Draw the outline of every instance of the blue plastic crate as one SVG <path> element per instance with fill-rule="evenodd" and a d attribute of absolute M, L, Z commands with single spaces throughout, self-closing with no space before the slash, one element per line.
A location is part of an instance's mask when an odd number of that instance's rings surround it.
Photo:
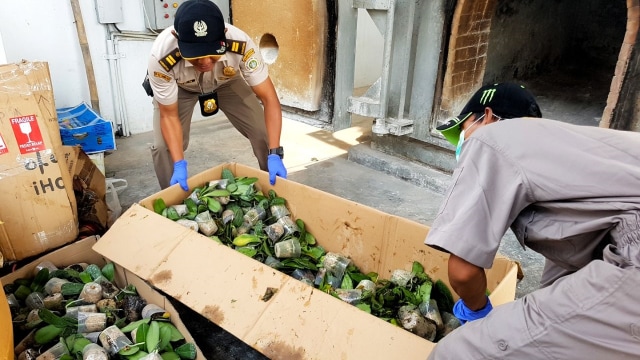
<path fill-rule="evenodd" d="M 102 118 L 85 103 L 84 102 L 74 107 L 69 107 L 56 109 L 62 142 L 65 145 L 80 145 L 86 154 L 88 154 L 116 149 L 115 137 L 112 123 Z"/>

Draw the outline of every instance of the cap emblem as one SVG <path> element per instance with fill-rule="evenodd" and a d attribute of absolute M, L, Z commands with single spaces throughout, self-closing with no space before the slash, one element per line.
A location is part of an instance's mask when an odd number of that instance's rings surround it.
<path fill-rule="evenodd" d="M 496 91 L 495 87 L 494 89 L 490 89 L 484 90 L 479 102 L 484 105 L 491 101 Z"/>
<path fill-rule="evenodd" d="M 207 35 L 207 26 L 205 22 L 203 21 L 198 21 L 194 22 L 194 27 L 195 36 L 200 37 L 202 37 Z"/>

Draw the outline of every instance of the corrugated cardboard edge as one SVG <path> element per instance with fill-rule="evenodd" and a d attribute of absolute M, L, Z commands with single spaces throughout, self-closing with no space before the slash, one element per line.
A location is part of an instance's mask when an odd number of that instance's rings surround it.
<path fill-rule="evenodd" d="M 93 249 L 153 284 L 264 354 L 274 359 L 307 358 L 397 358 L 399 353 L 403 359 L 424 359 L 435 345 L 400 328 L 396 327 L 300 282 L 280 272 L 153 213 L 153 200 L 160 197 L 168 204 L 181 203 L 188 193 L 175 186 L 151 196 L 134 205 L 122 215 Z M 424 237 L 415 235 L 416 228 L 426 235 L 426 227 L 305 186 L 280 179 L 273 189 L 281 196 L 288 198 L 291 194 L 304 195 L 305 200 L 333 202 L 340 201 L 345 207 L 349 221 L 315 224 L 345 242 L 371 225 L 386 238 L 395 240 L 367 239 L 366 243 L 352 243 L 357 252 L 372 255 L 362 270 L 373 271 L 396 264 L 393 253 L 401 246 L 412 246 L 412 252 L 422 257 L 431 252 L 439 258 L 424 266 L 427 271 L 442 271 L 448 257 L 423 244 Z M 268 184 L 268 174 L 239 164 L 227 163 L 206 171 L 189 179 L 189 187 L 200 186 L 210 180 L 220 178 L 221 168 L 228 168 L 237 176 L 257 176 L 260 184 Z M 489 281 L 496 303 L 508 298 L 508 292 L 494 287 L 497 282 L 505 289 L 515 288 L 515 277 L 499 280 L 502 275 L 508 274 L 515 265 L 506 259 L 496 259 Z M 290 204 L 290 210 L 297 219 L 304 210 L 304 204 Z M 277 293 L 267 302 L 260 300 L 268 287 L 277 289 Z M 361 207 L 374 216 L 371 221 L 357 217 Z M 410 268 L 411 261 L 397 264 Z M 332 212 L 332 218 L 341 216 Z M 143 259 L 138 254 L 147 254 Z"/>
<path fill-rule="evenodd" d="M 92 246 L 96 243 L 98 237 L 92 236 L 76 242 L 43 256 L 36 260 L 22 267 L 16 271 L 0 278 L 2 285 L 13 283 L 16 279 L 33 276 L 34 268 L 44 260 L 49 260 L 58 266 L 84 262 L 89 263 L 94 263 L 100 266 L 106 264 L 106 260 L 103 256 L 92 250 Z M 155 290 L 147 283 L 132 273 L 116 264 L 116 284 L 120 286 L 123 284 L 131 284 L 135 286 L 140 296 L 145 299 L 148 303 L 153 303 L 167 310 L 171 315 L 172 322 L 179 330 L 188 342 L 196 343 L 180 318 L 178 312 L 166 298 Z M 10 356 L 6 359 L 13 358 L 13 338 L 10 313 L 8 317 L 0 316 L 0 324 L 3 329 L 9 329 L 9 335 L 4 330 L 0 336 L 0 346 L 6 343 L 10 344 L 8 349 Z M 197 352 L 197 359 L 205 359 L 201 351 L 196 344 Z M 6 300 L 2 300 L 0 306 L 0 314 L 2 314 L 2 308 L 5 304 L 8 311 L 8 305 Z M 4 354 L 0 351 L 0 356 Z"/>

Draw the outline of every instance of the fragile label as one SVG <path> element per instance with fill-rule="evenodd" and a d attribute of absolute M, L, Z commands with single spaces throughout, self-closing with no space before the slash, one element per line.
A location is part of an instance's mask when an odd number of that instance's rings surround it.
<path fill-rule="evenodd" d="M 4 140 L 2 136 L 2 134 L 0 134 L 0 155 L 2 155 L 8 152 L 8 149 Z"/>
<path fill-rule="evenodd" d="M 45 146 L 36 116 L 34 115 L 27 115 L 25 116 L 14 117 L 9 119 L 21 154 L 25 154 L 45 150 Z"/>

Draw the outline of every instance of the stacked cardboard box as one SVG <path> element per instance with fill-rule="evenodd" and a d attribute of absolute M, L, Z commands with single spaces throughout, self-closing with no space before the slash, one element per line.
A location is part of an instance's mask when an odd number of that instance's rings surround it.
<path fill-rule="evenodd" d="M 94 247 L 96 251 L 175 298 L 272 359 L 308 358 L 313 359 L 425 359 L 435 344 L 371 315 L 193 231 L 153 212 L 153 200 L 161 198 L 169 205 L 181 203 L 188 194 L 175 185 L 129 207 Z M 281 197 L 285 198 L 293 218 L 303 220 L 306 228 L 326 250 L 347 255 L 364 272 L 376 272 L 388 280 L 395 269 L 411 270 L 413 261 L 419 261 L 433 279 L 441 279 L 448 284 L 447 271 L 448 255 L 425 246 L 423 242 L 429 227 L 305 186 L 281 178 L 273 188 L 269 185 L 267 173 L 235 163 L 219 165 L 189 179 L 189 186 L 193 188 L 221 178 L 222 168 L 229 168 L 236 177 L 256 177 L 264 194 L 271 188 Z M 514 299 L 517 270 L 517 263 L 499 256 L 487 274 L 492 303 L 496 306 Z M 270 287 L 278 291 L 266 302 L 263 297 Z"/>
<path fill-rule="evenodd" d="M 46 251 L 73 241 L 78 235 L 78 218 L 72 182 L 72 176 L 68 170 L 57 121 L 51 82 L 47 62 L 24 62 L 0 66 L 0 188 L 0 205 L 0 248 L 5 260 L 19 260 L 40 254 Z"/>

